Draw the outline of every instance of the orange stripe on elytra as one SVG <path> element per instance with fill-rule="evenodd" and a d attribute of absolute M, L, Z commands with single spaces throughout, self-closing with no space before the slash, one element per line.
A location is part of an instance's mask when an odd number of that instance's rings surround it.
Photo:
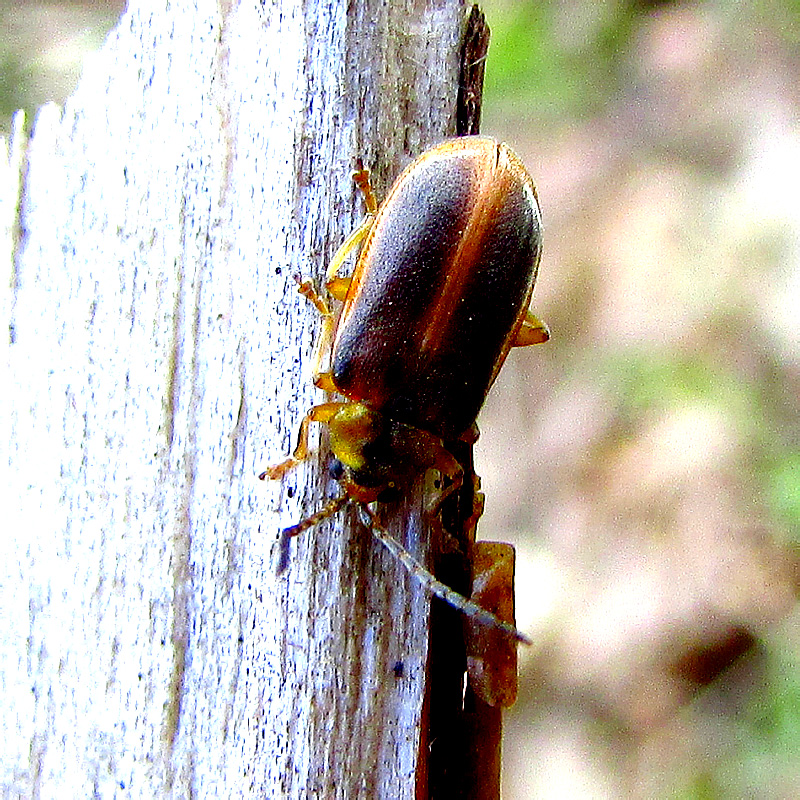
<path fill-rule="evenodd" d="M 505 177 L 498 167 L 499 152 L 487 167 L 483 160 L 478 160 L 479 167 L 475 176 L 475 186 L 472 193 L 475 200 L 464 229 L 460 235 L 458 245 L 449 262 L 442 264 L 445 279 L 436 296 L 431 299 L 428 312 L 420 322 L 419 353 L 420 364 L 426 362 L 432 353 L 440 352 L 442 340 L 459 303 L 465 295 L 467 285 L 473 278 L 477 260 L 477 254 L 484 240 L 484 234 L 491 224 L 502 199 L 506 182 L 498 178 Z"/>

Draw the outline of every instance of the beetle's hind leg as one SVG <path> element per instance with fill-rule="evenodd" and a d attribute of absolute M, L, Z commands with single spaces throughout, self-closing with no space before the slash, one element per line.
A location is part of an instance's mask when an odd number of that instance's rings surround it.
<path fill-rule="evenodd" d="M 351 277 L 342 277 L 338 274 L 345 260 L 351 252 L 361 245 L 372 226 L 378 206 L 371 182 L 369 169 L 364 168 L 359 158 L 358 169 L 353 175 L 353 180 L 364 195 L 367 216 L 359 226 L 353 231 L 339 248 L 330 263 L 326 275 L 326 287 L 334 298 L 341 301 L 345 299 L 350 283 Z"/>
<path fill-rule="evenodd" d="M 377 213 L 378 205 L 373 189 L 371 181 L 370 171 L 364 167 L 361 159 L 358 159 L 357 165 L 358 167 L 357 171 L 353 173 L 353 180 L 362 192 L 364 196 L 367 214 L 373 216 Z"/>
<path fill-rule="evenodd" d="M 345 299 L 351 281 L 351 277 L 341 277 L 338 273 L 349 254 L 360 246 L 372 226 L 373 216 L 368 217 L 353 231 L 339 248 L 330 263 L 326 275 L 326 288 L 334 298 L 341 301 Z"/>
<path fill-rule="evenodd" d="M 550 330 L 546 323 L 528 309 L 526 316 L 513 341 L 513 346 L 526 346 L 548 342 L 550 338 Z"/>
<path fill-rule="evenodd" d="M 342 277 L 338 273 L 347 257 L 362 244 L 372 226 L 378 206 L 370 178 L 370 173 L 359 160 L 358 169 L 353 175 L 353 179 L 364 195 L 367 216 L 362 222 L 347 238 L 337 250 L 326 271 L 326 289 L 337 301 L 344 301 L 351 282 L 351 277 Z M 323 328 L 317 345 L 314 369 L 314 384 L 327 391 L 336 391 L 330 375 L 321 369 L 324 353 L 328 351 L 332 342 L 335 325 L 335 317 L 327 301 L 315 288 L 312 281 L 297 279 L 299 292 L 314 305 L 323 318 Z"/>

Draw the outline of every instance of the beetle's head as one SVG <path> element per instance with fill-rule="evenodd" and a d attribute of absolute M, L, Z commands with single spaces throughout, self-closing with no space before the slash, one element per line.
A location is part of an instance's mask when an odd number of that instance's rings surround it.
<path fill-rule="evenodd" d="M 402 477 L 407 470 L 402 446 L 394 430 L 398 425 L 362 403 L 355 402 L 344 405 L 329 422 L 330 442 L 334 457 L 331 467 L 331 475 L 340 482 L 346 494 L 355 501 L 369 503 L 377 500 L 386 501 L 397 498 L 402 490 Z"/>

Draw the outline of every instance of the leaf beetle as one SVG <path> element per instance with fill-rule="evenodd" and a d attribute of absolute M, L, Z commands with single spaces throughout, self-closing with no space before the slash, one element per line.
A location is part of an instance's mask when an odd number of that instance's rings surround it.
<path fill-rule="evenodd" d="M 546 342 L 550 331 L 528 308 L 541 256 L 541 217 L 535 185 L 521 161 L 508 146 L 488 137 L 472 136 L 451 139 L 428 150 L 402 172 L 379 207 L 363 166 L 353 176 L 365 197 L 367 218 L 340 247 L 328 268 L 326 286 L 331 296 L 343 304 L 337 319 L 327 301 L 305 280 L 298 288 L 324 316 L 314 382 L 316 386 L 345 398 L 314 406 L 303 419 L 294 455 L 264 471 L 259 477 L 278 479 L 308 456 L 308 435 L 311 422 L 327 424 L 334 459 L 333 472 L 343 492 L 316 513 L 284 531 L 286 537 L 297 535 L 354 501 L 365 513 L 367 504 L 403 495 L 420 475 L 432 467 L 451 480 L 436 504 L 461 484 L 461 468 L 444 443 L 470 434 L 485 398 L 511 347 Z M 351 278 L 339 276 L 346 256 L 362 244 Z M 321 371 L 322 354 L 330 350 L 328 369 Z"/>

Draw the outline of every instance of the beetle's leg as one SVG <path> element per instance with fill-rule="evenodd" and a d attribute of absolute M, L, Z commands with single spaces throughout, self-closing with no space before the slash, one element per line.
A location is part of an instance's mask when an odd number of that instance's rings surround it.
<path fill-rule="evenodd" d="M 361 244 L 371 227 L 374 219 L 372 215 L 368 215 L 365 219 L 347 238 L 337 251 L 329 265 L 326 275 L 326 287 L 334 298 L 341 301 L 345 299 L 350 283 L 351 277 L 339 277 L 338 272 L 348 255 Z"/>
<path fill-rule="evenodd" d="M 511 346 L 525 346 L 547 342 L 550 338 L 550 332 L 546 323 L 529 310 L 528 311 L 522 325 L 517 333 Z"/>
<path fill-rule="evenodd" d="M 348 502 L 350 502 L 350 498 L 345 492 L 327 502 L 320 510 L 295 525 L 285 528 L 282 533 L 285 538 L 290 538 L 298 535 L 328 518 L 338 511 Z"/>
<path fill-rule="evenodd" d="M 322 330 L 316 343 L 313 372 L 313 381 L 316 386 L 326 391 L 336 391 L 329 372 L 322 371 L 322 363 L 326 353 L 329 352 L 332 343 L 335 326 L 335 318 L 327 302 L 316 290 L 310 280 L 298 281 L 298 291 L 315 306 L 322 316 Z"/>
<path fill-rule="evenodd" d="M 370 171 L 364 167 L 359 158 L 359 168 L 352 176 L 354 181 L 362 192 L 364 196 L 367 213 L 373 217 L 377 211 L 378 205 L 371 182 Z"/>
<path fill-rule="evenodd" d="M 308 279 L 302 281 L 297 276 L 295 279 L 298 284 L 298 292 L 314 305 L 320 314 L 325 318 L 333 317 L 333 313 L 325 299 L 315 289 L 312 281 Z"/>
<path fill-rule="evenodd" d="M 455 457 L 441 444 L 435 455 L 436 459 L 432 466 L 434 469 L 438 470 L 441 475 L 450 479 L 450 484 L 445 488 L 441 492 L 432 506 L 428 509 L 428 513 L 433 517 L 437 516 L 444 502 L 450 495 L 459 490 L 463 482 L 463 469 Z"/>
<path fill-rule="evenodd" d="M 332 372 L 316 372 L 314 376 L 313 382 L 316 387 L 327 392 L 336 393 L 339 391 L 333 381 Z"/>
<path fill-rule="evenodd" d="M 279 549 L 276 570 L 276 575 L 281 575 L 289 565 L 289 547 L 291 539 L 328 518 L 342 508 L 351 499 L 346 493 L 342 494 L 328 501 L 320 510 L 296 524 L 283 529 L 279 543 Z"/>
<path fill-rule="evenodd" d="M 314 407 L 306 414 L 301 423 L 297 445 L 292 456 L 281 462 L 269 467 L 259 475 L 260 480 L 281 478 L 309 456 L 308 443 L 309 426 L 311 422 L 327 423 L 337 414 L 346 403 L 338 402 L 331 402 L 318 405 Z"/>
<path fill-rule="evenodd" d="M 341 301 L 345 299 L 351 279 L 340 277 L 338 273 L 344 261 L 351 252 L 360 245 L 371 228 L 378 206 L 377 201 L 371 183 L 369 170 L 361 166 L 353 175 L 353 179 L 363 194 L 367 213 L 365 220 L 356 228 L 339 248 L 333 258 L 328 268 L 326 276 L 326 287 L 333 297 Z"/>

